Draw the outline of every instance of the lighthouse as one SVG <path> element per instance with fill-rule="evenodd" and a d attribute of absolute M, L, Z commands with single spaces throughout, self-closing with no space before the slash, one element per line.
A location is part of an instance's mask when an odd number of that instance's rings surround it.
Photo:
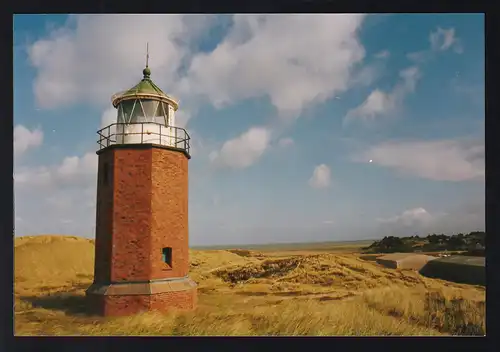
<path fill-rule="evenodd" d="M 159 88 L 151 79 L 151 71 L 146 60 L 142 80 L 132 88 L 113 96 L 112 103 L 117 110 L 116 122 L 98 131 L 98 169 L 97 186 L 94 282 L 85 292 L 91 312 L 105 316 L 123 316 L 151 310 L 164 311 L 172 309 L 191 310 L 196 307 L 196 283 L 189 278 L 188 208 L 188 167 L 190 140 L 187 131 L 175 125 L 175 113 L 178 108 L 178 102 Z"/>

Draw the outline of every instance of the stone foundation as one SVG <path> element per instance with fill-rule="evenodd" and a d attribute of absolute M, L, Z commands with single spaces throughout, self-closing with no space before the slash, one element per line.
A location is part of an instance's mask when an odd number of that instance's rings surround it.
<path fill-rule="evenodd" d="M 109 284 L 101 284 L 95 283 L 87 289 L 86 293 L 89 310 L 90 313 L 105 316 L 126 316 L 148 311 L 159 311 L 164 312 L 172 309 L 183 310 L 192 310 L 196 308 L 197 298 L 196 283 L 187 277 L 186 278 L 171 280 L 160 280 L 148 282 L 144 282 Z"/>

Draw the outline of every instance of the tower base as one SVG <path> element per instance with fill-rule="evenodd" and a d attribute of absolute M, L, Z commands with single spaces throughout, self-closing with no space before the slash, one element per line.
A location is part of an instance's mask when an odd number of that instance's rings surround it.
<path fill-rule="evenodd" d="M 141 312 L 154 311 L 159 311 L 164 312 L 172 309 L 181 310 L 195 310 L 197 301 L 197 294 L 196 283 L 188 277 L 178 279 L 158 280 L 146 282 L 133 282 L 106 284 L 94 283 L 87 289 L 86 294 L 88 307 L 90 313 L 104 316 L 122 316 L 133 315 Z"/>

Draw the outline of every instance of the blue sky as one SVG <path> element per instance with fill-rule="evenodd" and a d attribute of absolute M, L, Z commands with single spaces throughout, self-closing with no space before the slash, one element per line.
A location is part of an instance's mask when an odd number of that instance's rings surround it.
<path fill-rule="evenodd" d="M 166 92 L 180 99 L 177 123 L 191 134 L 194 143 L 190 165 L 190 244 L 202 245 L 371 239 L 386 235 L 466 232 L 484 229 L 484 16 L 461 14 L 455 15 L 264 15 L 260 16 L 102 15 L 67 16 L 59 15 L 24 15 L 14 16 L 14 107 L 16 236 L 53 233 L 94 237 L 97 130 L 117 117 L 110 100 L 112 94 L 135 85 L 142 77 L 146 45 L 149 41 L 152 79 Z"/>

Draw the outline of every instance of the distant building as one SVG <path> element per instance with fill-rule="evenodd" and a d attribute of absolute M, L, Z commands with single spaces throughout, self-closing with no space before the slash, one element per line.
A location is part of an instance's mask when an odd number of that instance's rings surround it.
<path fill-rule="evenodd" d="M 424 266 L 430 261 L 436 259 L 436 257 L 421 254 L 409 253 L 393 253 L 378 257 L 376 260 L 377 263 L 386 267 L 396 269 L 403 269 L 420 270 Z"/>
<path fill-rule="evenodd" d="M 485 258 L 483 257 L 456 255 L 444 258 L 439 258 L 428 263 L 420 270 L 420 274 L 430 277 L 461 283 L 480 285 L 485 285 L 486 281 Z"/>

